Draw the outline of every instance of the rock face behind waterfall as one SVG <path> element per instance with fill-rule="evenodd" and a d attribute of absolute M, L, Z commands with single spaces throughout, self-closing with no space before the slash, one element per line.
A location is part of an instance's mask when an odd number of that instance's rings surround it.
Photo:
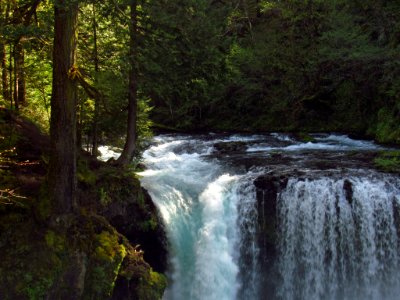
<path fill-rule="evenodd" d="M 277 199 L 278 195 L 286 186 L 288 181 L 288 177 L 284 176 L 263 175 L 254 180 L 254 184 L 256 187 L 257 210 L 258 214 L 257 231 L 257 239 L 260 251 L 259 255 L 260 259 L 260 269 L 265 270 L 270 270 L 273 275 L 275 271 L 274 264 L 277 258 L 277 242 L 278 238 L 277 221 Z M 268 298 L 275 296 L 275 291 L 277 284 L 275 276 L 262 276 L 260 282 L 260 294 L 269 296 Z"/>

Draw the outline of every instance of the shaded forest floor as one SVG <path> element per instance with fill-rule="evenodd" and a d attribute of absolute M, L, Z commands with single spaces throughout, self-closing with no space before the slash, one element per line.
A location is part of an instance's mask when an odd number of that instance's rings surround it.
<path fill-rule="evenodd" d="M 40 132 L 40 131 L 34 124 L 20 118 L 11 113 L 3 109 L 0 112 L 0 173 L 2 185 L 1 194 L 1 200 L 3 204 L 20 207 L 20 208 L 29 206 L 29 200 L 37 196 L 42 185 L 47 171 L 44 154 L 48 152 L 49 144 L 49 138 Z"/>

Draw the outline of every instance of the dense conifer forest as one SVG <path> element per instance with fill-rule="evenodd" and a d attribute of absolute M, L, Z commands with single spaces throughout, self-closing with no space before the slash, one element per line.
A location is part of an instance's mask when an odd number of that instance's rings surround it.
<path fill-rule="evenodd" d="M 368 135 L 382 142 L 399 142 L 398 116 L 399 112 L 399 30 L 400 8 L 397 1 L 263 1 L 259 0 L 211 1 L 139 1 L 111 1 L 106 3 L 93 1 L 79 1 L 79 14 L 75 26 L 77 41 L 73 77 L 79 86 L 76 101 L 78 143 L 90 146 L 100 143 L 117 143 L 125 131 L 129 91 L 137 100 L 139 138 L 146 136 L 151 125 L 186 130 L 193 130 L 304 131 L 343 131 Z M 54 27 L 53 22 L 53 3 L 46 1 L 2 1 L 0 22 L 2 38 L 0 47 L 2 80 L 2 105 L 19 111 L 37 123 L 45 130 L 49 128 Z"/>
<path fill-rule="evenodd" d="M 145 299 L 160 298 L 165 286 L 162 239 L 164 234 L 153 205 L 134 172 L 140 168 L 140 154 L 153 132 L 208 132 L 212 131 L 249 132 L 294 132 L 305 137 L 308 132 L 340 132 L 371 138 L 381 143 L 400 144 L 400 2 L 396 0 L 138 0 L 87 1 L 67 0 L 0 0 L 0 257 L 0 299 Z M 123 153 L 118 160 L 102 162 L 97 159 L 99 145 L 118 146 Z M 116 221 L 121 211 L 134 213 L 133 224 Z M 160 253 L 150 253 L 152 248 L 156 243 Z M 398 153 L 393 158 L 398 169 Z"/>

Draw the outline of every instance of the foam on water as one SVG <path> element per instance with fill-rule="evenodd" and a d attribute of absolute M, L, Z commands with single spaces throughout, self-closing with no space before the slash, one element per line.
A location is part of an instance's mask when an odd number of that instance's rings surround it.
<path fill-rule="evenodd" d="M 279 147 L 273 146 L 266 144 L 256 144 L 248 147 L 247 152 L 259 152 L 275 150 L 286 151 L 314 150 L 342 151 L 367 150 L 376 150 L 383 149 L 382 147 L 370 141 L 360 140 L 355 140 L 350 138 L 346 135 L 341 135 L 333 134 L 326 136 L 320 136 L 316 135 L 313 142 L 299 142 L 287 135 L 274 133 L 270 135 L 279 140 L 292 143 L 293 144 Z"/>
<path fill-rule="evenodd" d="M 99 150 L 100 154 L 98 158 L 103 161 L 107 161 L 111 158 L 117 159 L 120 155 L 120 149 L 116 149 L 108 146 L 102 146 L 98 147 L 98 152 Z"/>
<path fill-rule="evenodd" d="M 261 151 L 258 143 L 266 137 L 261 135 L 249 136 L 224 136 L 214 135 L 205 139 L 188 136 L 159 136 L 154 139 L 154 143 L 143 155 L 146 170 L 140 173 L 142 185 L 148 190 L 160 212 L 165 223 L 170 246 L 169 286 L 164 296 L 165 300 L 206 300 L 263 299 L 263 295 L 259 295 L 260 283 L 259 278 L 263 276 L 279 278 L 273 299 L 396 299 L 400 292 L 399 242 L 396 225 L 400 220 L 400 180 L 395 177 L 379 173 L 347 175 L 343 178 L 323 177 L 305 179 L 291 178 L 277 197 L 277 255 L 273 269 L 278 274 L 267 274 L 272 270 L 260 270 L 260 261 L 268 258 L 260 257 L 262 245 L 258 245 L 258 213 L 263 210 L 257 204 L 257 191 L 253 181 L 259 176 L 269 171 L 264 169 L 236 172 L 222 165 L 217 155 L 209 156 L 213 151 L 213 144 L 222 141 L 245 141 L 251 145 L 248 151 Z M 353 140 L 341 135 L 317 136 L 314 143 L 298 143 L 288 135 L 276 134 L 278 140 L 290 143 L 281 147 L 263 146 L 264 150 L 279 149 L 290 152 L 303 149 L 342 150 L 370 150 L 380 148 L 369 142 Z"/>
<path fill-rule="evenodd" d="M 237 281 L 238 267 L 235 253 L 235 246 L 238 234 L 235 226 L 237 217 L 237 198 L 231 193 L 231 189 L 239 177 L 223 173 L 218 163 L 202 160 L 201 155 L 210 151 L 201 147 L 204 153 L 188 153 L 175 154 L 173 150 L 183 142 L 179 141 L 167 141 L 149 148 L 144 154 L 145 162 L 148 169 L 141 173 L 143 186 L 149 190 L 153 200 L 159 209 L 166 224 L 172 254 L 170 260 L 171 268 L 169 276 L 172 282 L 165 295 L 165 299 L 193 299 L 228 300 L 235 299 L 238 287 Z M 197 142 L 200 146 L 201 141 L 190 140 L 185 142 L 192 144 Z"/>
<path fill-rule="evenodd" d="M 391 178 L 380 177 L 361 177 L 342 179 L 323 178 L 314 180 L 306 180 L 290 179 L 286 188 L 280 195 L 278 203 L 280 252 L 279 269 L 282 280 L 278 295 L 284 299 L 398 299 L 400 278 L 398 239 L 395 223 L 393 201 L 400 193 L 400 182 Z M 352 185 L 352 203 L 346 198 L 345 179 Z"/>

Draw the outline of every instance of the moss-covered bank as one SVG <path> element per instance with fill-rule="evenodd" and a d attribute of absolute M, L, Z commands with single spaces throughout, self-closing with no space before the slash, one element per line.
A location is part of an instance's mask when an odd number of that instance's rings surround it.
<path fill-rule="evenodd" d="M 166 254 L 163 229 L 155 209 L 145 191 L 141 189 L 139 182 L 132 172 L 126 172 L 104 163 L 99 162 L 82 154 L 79 161 L 79 209 L 73 214 L 49 218 L 49 205 L 46 199 L 45 179 L 48 138 L 39 132 L 34 125 L 2 109 L 0 117 L 0 249 L 0 300 L 33 299 L 160 299 L 166 286 L 166 279 L 160 272 L 164 271 Z"/>
<path fill-rule="evenodd" d="M 111 299 L 114 293 L 120 295 L 119 299 L 157 299 L 161 298 L 166 282 L 163 275 L 156 273 L 144 260 L 142 251 L 133 247 L 126 238 L 121 235 L 103 218 L 95 215 L 89 216 L 67 216 L 62 222 L 68 223 L 68 231 L 59 231 L 61 226 L 57 226 L 57 231 L 40 225 L 28 214 L 19 212 L 9 212 L 1 217 L 0 253 L 2 260 L 0 267 L 0 295 L 5 299 Z M 125 286 L 120 284 L 115 288 L 117 280 L 124 282 L 130 287 L 130 293 L 121 293 Z"/>

